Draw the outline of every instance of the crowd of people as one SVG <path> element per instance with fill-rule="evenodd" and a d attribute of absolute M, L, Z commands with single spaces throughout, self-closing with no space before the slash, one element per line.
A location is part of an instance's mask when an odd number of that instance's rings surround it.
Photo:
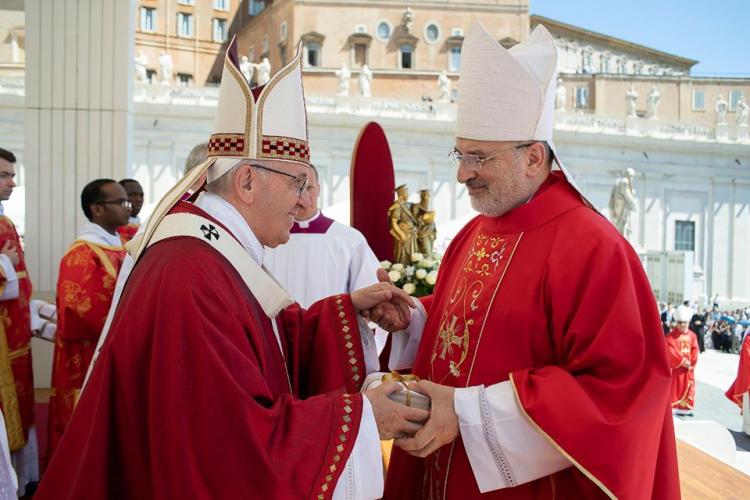
<path fill-rule="evenodd" d="M 750 307 L 744 308 L 722 309 L 716 301 L 711 307 L 698 307 L 695 302 L 686 301 L 681 305 L 688 308 L 690 312 L 689 328 L 696 336 L 700 352 L 711 348 L 724 352 L 739 353 L 743 341 L 750 332 Z M 661 319 L 665 335 L 675 326 L 675 315 L 678 307 L 670 303 L 659 303 Z"/>

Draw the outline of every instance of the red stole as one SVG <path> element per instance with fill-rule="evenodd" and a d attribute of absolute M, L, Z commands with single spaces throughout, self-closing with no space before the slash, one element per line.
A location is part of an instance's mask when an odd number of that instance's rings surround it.
<path fill-rule="evenodd" d="M 364 373 L 364 358 L 357 330 L 356 317 L 349 296 L 341 295 L 320 301 L 306 311 L 292 305 L 277 318 L 282 346 L 280 350 L 269 319 L 226 258 L 196 238 L 168 238 L 147 249 L 129 277 L 107 338 L 66 431 L 36 494 L 39 499 L 108 498 L 330 498 L 359 432 L 363 397 L 358 393 Z M 193 212 L 221 225 L 193 204 L 181 202 L 171 212 Z"/>
<path fill-rule="evenodd" d="M 695 382 L 694 367 L 698 359 L 699 349 L 696 334 L 689 330 L 684 334 L 674 327 L 666 337 L 667 348 L 670 366 L 672 370 L 672 380 L 670 398 L 672 407 L 677 409 L 690 410 L 694 409 L 695 391 Z M 683 366 L 684 359 L 690 363 L 690 368 Z"/>
<path fill-rule="evenodd" d="M 19 288 L 19 295 L 16 299 L 0 301 L 0 408 L 3 412 L 10 450 L 14 451 L 23 447 L 26 443 L 29 428 L 35 423 L 32 363 L 30 348 L 31 330 L 30 332 L 29 303 L 32 291 L 32 285 L 28 275 L 22 246 L 14 225 L 8 217 L 0 215 L 0 247 L 10 242 L 19 255 L 19 262 L 15 267 Z M 0 290 L 4 289 L 7 280 L 0 270 Z"/>
<path fill-rule="evenodd" d="M 75 403 L 108 313 L 114 291 L 118 273 L 126 253 L 122 247 L 115 247 L 76 240 L 61 259 L 57 287 L 57 313 L 58 319 L 52 373 L 52 391 L 49 410 L 47 462 L 51 458 L 71 417 Z"/>
<path fill-rule="evenodd" d="M 656 304 L 641 264 L 629 244 L 619 236 L 609 222 L 584 205 L 580 197 L 560 175 L 554 172 L 529 202 L 498 218 L 476 217 L 455 237 L 444 258 L 414 368 L 418 376 L 456 387 L 488 385 L 511 379 L 519 402 L 530 421 L 576 466 L 526 484 L 480 495 L 461 437 L 422 460 L 394 449 L 386 484 L 386 498 L 538 498 L 556 495 L 560 498 L 602 497 L 609 493 L 625 498 L 679 498 L 679 489 L 674 438 L 668 406 L 670 375 Z"/>
<path fill-rule="evenodd" d="M 729 399 L 742 408 L 742 398 L 744 394 L 750 390 L 750 335 L 746 335 L 741 348 L 737 376 L 735 380 L 725 394 Z"/>

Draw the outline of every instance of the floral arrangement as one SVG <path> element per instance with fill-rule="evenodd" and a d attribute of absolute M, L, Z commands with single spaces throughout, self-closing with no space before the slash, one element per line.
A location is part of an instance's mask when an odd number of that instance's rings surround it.
<path fill-rule="evenodd" d="M 417 297 L 425 296 L 432 293 L 436 282 L 440 263 L 440 256 L 434 253 L 432 258 L 426 258 L 422 253 L 413 253 L 411 257 L 412 264 L 406 265 L 399 263 L 392 263 L 386 260 L 381 262 L 381 267 L 387 271 L 390 279 L 394 285 L 401 288 L 408 294 Z"/>

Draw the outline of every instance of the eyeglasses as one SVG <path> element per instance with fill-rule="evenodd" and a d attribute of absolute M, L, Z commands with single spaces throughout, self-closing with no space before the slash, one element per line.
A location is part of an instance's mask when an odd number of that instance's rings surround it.
<path fill-rule="evenodd" d="M 128 209 L 132 208 L 132 204 L 130 200 L 126 199 L 118 199 L 120 200 L 100 201 L 95 203 L 100 204 L 108 204 L 119 205 L 124 208 L 128 208 Z"/>
<path fill-rule="evenodd" d="M 536 142 L 529 142 L 501 150 L 496 151 L 488 156 L 484 157 L 480 157 L 474 154 L 463 154 L 455 149 L 449 152 L 448 156 L 452 159 L 457 169 L 463 164 L 466 169 L 472 171 L 478 171 L 484 164 L 486 162 L 493 159 L 502 153 L 509 151 L 525 148 L 534 144 Z"/>
<path fill-rule="evenodd" d="M 255 164 L 250 164 L 250 166 L 256 168 L 276 173 L 291 178 L 290 185 L 291 188 L 298 192 L 298 196 L 302 196 L 302 195 L 306 188 L 308 183 L 308 176 L 297 176 L 278 170 L 272 168 L 259 165 Z"/>

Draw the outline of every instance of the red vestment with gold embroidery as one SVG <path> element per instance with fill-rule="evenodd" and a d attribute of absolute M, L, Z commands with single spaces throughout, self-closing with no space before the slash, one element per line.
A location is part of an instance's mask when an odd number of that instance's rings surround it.
<path fill-rule="evenodd" d="M 124 225 L 117 228 L 117 233 L 118 233 L 123 244 L 129 242 L 136 234 L 141 224 L 130 223 L 125 225 Z"/>
<path fill-rule="evenodd" d="M 438 383 L 458 387 L 494 384 L 511 379 L 520 407 L 532 424 L 575 465 L 554 474 L 521 485 L 481 494 L 460 437 L 423 460 L 395 448 L 389 468 L 385 499 L 469 499 L 594 498 L 615 495 L 620 498 L 680 498 L 675 443 L 668 401 L 670 374 L 656 302 L 638 256 L 608 221 L 588 207 L 559 173 L 553 173 L 530 201 L 498 218 L 480 216 L 472 220 L 455 238 L 444 256 L 434 294 L 425 302 L 428 316 L 414 366 L 414 374 Z"/>
<path fill-rule="evenodd" d="M 696 334 L 689 330 L 685 333 L 680 332 L 677 328 L 673 328 L 666 337 L 670 367 L 672 371 L 672 380 L 670 396 L 671 406 L 676 409 L 693 410 L 695 402 L 695 379 L 694 368 L 698 358 L 699 349 Z M 686 367 L 685 363 L 690 363 Z"/>
<path fill-rule="evenodd" d="M 18 298 L 0 302 L 0 408 L 4 416 L 10 451 L 15 451 L 25 446 L 29 429 L 35 424 L 33 378 L 30 345 L 31 337 L 29 303 L 32 291 L 32 285 L 28 275 L 21 243 L 14 225 L 8 217 L 0 215 L 0 249 L 9 241 L 18 254 L 19 262 L 15 267 L 19 290 Z M 6 286 L 7 278 L 0 270 L 0 291 Z"/>
<path fill-rule="evenodd" d="M 750 334 L 746 334 L 740 352 L 740 356 L 737 375 L 735 380 L 725 394 L 733 402 L 742 408 L 742 399 L 744 394 L 750 390 Z"/>
<path fill-rule="evenodd" d="M 118 273 L 125 255 L 124 248 L 104 245 L 82 240 L 76 240 L 61 259 L 56 292 L 57 315 L 58 319 L 52 373 L 52 393 L 50 397 L 48 431 L 47 462 L 51 458 L 72 414 L 75 403 L 110 308 Z"/>
<path fill-rule="evenodd" d="M 364 377 L 365 365 L 355 312 L 347 294 L 319 301 L 306 311 L 293 304 L 277 317 L 281 349 L 270 321 L 233 266 L 212 247 L 195 238 L 179 237 L 164 240 L 147 249 L 129 277 L 108 335 L 72 419 L 34 497 L 39 499 L 170 498 L 261 498 L 265 499 L 330 498 L 359 433 L 363 396 L 358 392 Z M 181 201 L 171 212 L 192 212 L 220 224 L 198 207 Z"/>

